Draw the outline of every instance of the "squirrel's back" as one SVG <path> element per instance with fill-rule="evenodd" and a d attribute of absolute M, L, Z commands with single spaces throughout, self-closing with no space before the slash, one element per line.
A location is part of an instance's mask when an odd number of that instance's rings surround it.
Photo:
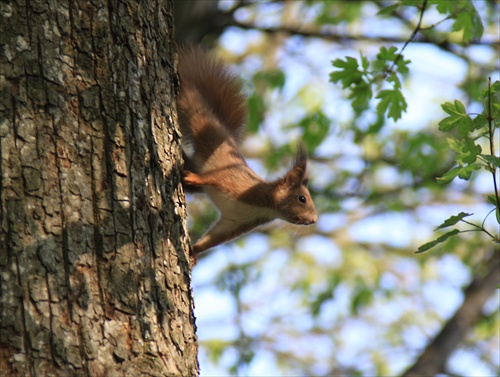
<path fill-rule="evenodd" d="M 210 110 L 235 139 L 240 142 L 243 135 L 243 128 L 246 121 L 247 114 L 246 99 L 242 91 L 242 86 L 237 77 L 230 72 L 224 62 L 200 46 L 180 47 L 178 70 L 181 86 L 178 101 L 178 109 L 182 119 L 183 113 L 195 111 L 200 106 L 199 101 L 203 101 L 203 107 Z"/>

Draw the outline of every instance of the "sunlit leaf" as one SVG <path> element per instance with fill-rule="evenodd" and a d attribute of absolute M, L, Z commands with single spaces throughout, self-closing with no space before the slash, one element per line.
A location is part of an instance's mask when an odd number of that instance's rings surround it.
<path fill-rule="evenodd" d="M 392 118 L 396 121 L 401 118 L 402 112 L 406 111 L 407 105 L 406 101 L 400 90 L 383 90 L 379 92 L 376 98 L 381 100 L 377 106 L 377 112 L 382 113 L 388 112 L 388 118 Z"/>
<path fill-rule="evenodd" d="M 484 29 L 481 19 L 476 10 L 472 5 L 471 7 L 472 9 L 465 10 L 459 13 L 458 14 L 452 28 L 453 31 L 463 31 L 463 39 L 466 44 L 473 38 L 479 38 L 482 36 Z"/>
<path fill-rule="evenodd" d="M 338 59 L 332 62 L 332 65 L 337 68 L 340 68 L 340 70 L 330 73 L 330 81 L 336 83 L 341 81 L 343 88 L 347 88 L 353 84 L 358 84 L 362 79 L 362 73 L 358 69 L 359 65 L 357 59 L 347 56 L 346 60 Z"/>
<path fill-rule="evenodd" d="M 439 122 L 439 130 L 443 132 L 447 132 L 460 125 L 462 129 L 465 134 L 460 136 L 464 138 L 471 129 L 472 131 L 472 120 L 466 113 L 464 105 L 459 101 L 455 100 L 454 104 L 448 102 L 442 105 L 442 109 L 450 115 Z"/>
<path fill-rule="evenodd" d="M 478 170 L 481 168 L 481 165 L 477 164 L 471 164 L 460 168 L 460 170 L 458 174 L 458 177 L 464 180 L 469 180 L 473 171 Z"/>
<path fill-rule="evenodd" d="M 447 142 L 450 148 L 451 149 L 456 152 L 459 153 L 461 153 L 464 145 L 464 143 L 462 139 L 452 138 L 446 138 Z"/>
<path fill-rule="evenodd" d="M 440 183 L 444 184 L 448 184 L 455 179 L 458 175 L 461 168 L 459 167 L 455 167 L 440 177 L 437 178 L 437 181 Z"/>
<path fill-rule="evenodd" d="M 436 230 L 445 228 L 456 224 L 464 218 L 473 215 L 472 213 L 468 213 L 460 212 L 458 215 L 452 216 L 446 220 L 440 225 L 436 228 L 434 229 Z"/>
<path fill-rule="evenodd" d="M 500 157 L 495 156 L 491 155 L 487 155 L 481 154 L 480 156 L 487 162 L 497 168 L 500 168 Z"/>
<path fill-rule="evenodd" d="M 453 230 L 444 234 L 437 239 L 433 241 L 427 243 L 419 247 L 417 251 L 414 253 L 421 253 L 425 252 L 439 244 L 444 242 L 449 238 L 456 235 L 457 234 L 461 232 L 457 229 L 453 229 Z"/>

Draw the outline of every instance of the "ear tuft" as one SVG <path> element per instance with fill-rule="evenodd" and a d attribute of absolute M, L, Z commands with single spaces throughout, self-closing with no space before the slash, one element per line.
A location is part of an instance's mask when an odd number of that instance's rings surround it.
<path fill-rule="evenodd" d="M 303 143 L 299 143 L 294 162 L 293 166 L 283 179 L 283 183 L 288 187 L 304 185 L 308 183 L 307 182 L 309 175 L 307 169 L 307 154 L 306 149 Z"/>
<path fill-rule="evenodd" d="M 307 151 L 305 146 L 303 142 L 301 142 L 303 141 L 299 142 L 298 147 L 295 158 L 294 167 L 295 170 L 299 170 L 301 171 L 300 180 L 302 185 L 307 186 L 309 179 L 309 172 L 307 166 Z"/>
<path fill-rule="evenodd" d="M 299 142 L 295 158 L 294 164 L 293 168 L 299 167 L 305 170 L 306 170 L 307 164 L 307 151 L 305 146 L 303 142 Z"/>

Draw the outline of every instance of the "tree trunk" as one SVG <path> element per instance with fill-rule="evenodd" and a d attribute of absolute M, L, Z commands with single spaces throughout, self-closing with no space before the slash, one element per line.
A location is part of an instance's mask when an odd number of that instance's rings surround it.
<path fill-rule="evenodd" d="M 174 95 L 172 35 L 172 7 L 168 1 L 25 1 L 2 2 L 0 26 L 0 200 L 0 370 L 2 375 L 27 376 L 143 376 L 198 376 L 197 350 L 190 279 L 185 204 L 179 177 L 180 149 L 173 100 Z"/>

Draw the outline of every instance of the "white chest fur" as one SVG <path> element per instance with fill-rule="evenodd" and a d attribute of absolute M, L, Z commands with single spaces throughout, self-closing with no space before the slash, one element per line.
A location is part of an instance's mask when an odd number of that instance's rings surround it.
<path fill-rule="evenodd" d="M 218 209 L 222 218 L 233 221 L 236 223 L 242 223 L 264 218 L 270 219 L 275 219 L 280 217 L 278 211 L 268 208 L 244 203 L 233 198 L 227 194 L 213 187 L 207 186 L 203 189 Z"/>

